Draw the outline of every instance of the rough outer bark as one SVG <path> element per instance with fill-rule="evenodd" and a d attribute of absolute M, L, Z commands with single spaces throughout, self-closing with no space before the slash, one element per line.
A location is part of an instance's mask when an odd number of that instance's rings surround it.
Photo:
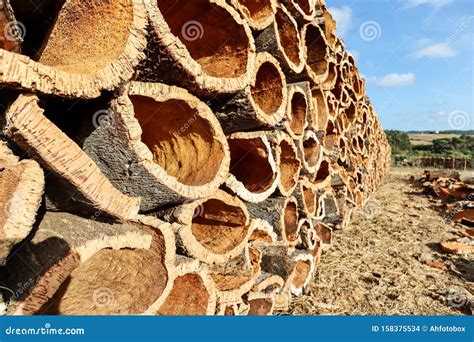
<path fill-rule="evenodd" d="M 126 196 L 117 190 L 108 180 L 93 161 L 70 139 L 58 128 L 43 115 L 44 110 L 38 106 L 38 98 L 34 95 L 20 95 L 6 113 L 6 122 L 5 133 L 24 150 L 69 187 L 72 197 L 76 196 L 94 208 L 112 217 L 122 219 L 128 219 L 137 214 L 140 200 L 136 198 Z"/>
<path fill-rule="evenodd" d="M 241 131 L 256 130 L 270 130 L 280 123 L 286 112 L 288 94 L 286 90 L 286 80 L 278 62 L 273 56 L 265 52 L 256 54 L 255 68 L 251 71 L 251 79 L 249 85 L 232 96 L 230 100 L 226 101 L 219 100 L 212 105 L 214 112 L 222 126 L 225 133 L 228 134 Z"/>
<path fill-rule="evenodd" d="M 103 90 L 110 90 L 131 78 L 134 72 L 133 68 L 144 58 L 143 50 L 146 43 L 145 33 L 146 21 L 146 14 L 143 2 L 139 0 L 121 1 L 117 0 L 113 3 L 103 0 L 68 0 L 62 8 L 46 43 L 39 63 L 26 56 L 0 49 L 0 83 L 6 86 L 16 88 L 67 97 L 95 98 L 99 96 Z M 115 36 L 118 32 L 129 33 L 119 54 L 100 64 L 97 59 L 103 58 L 104 52 L 112 49 Z M 76 44 L 81 44 L 80 48 L 74 49 L 63 46 L 65 40 L 71 43 L 71 35 L 77 34 L 82 39 Z M 76 59 L 81 56 L 82 51 L 87 51 L 87 55 L 76 61 L 76 66 L 83 69 L 79 72 L 69 70 L 72 64 L 71 59 Z M 89 39 L 92 32 L 101 34 L 101 39 Z M 118 12 L 130 17 L 128 20 L 119 21 Z M 102 43 L 102 53 L 91 57 L 91 50 L 98 51 Z M 76 21 L 72 24 L 71 17 Z M 94 26 L 100 24 L 99 28 Z M 90 24 L 95 20 L 95 24 Z"/>
<path fill-rule="evenodd" d="M 195 260 L 179 256 L 176 262 L 176 269 L 170 282 L 172 285 L 166 295 L 162 295 L 159 299 L 148 308 L 145 314 L 152 315 L 171 315 L 175 316 L 180 315 L 214 315 L 216 310 L 217 294 L 216 288 L 207 268 L 197 260 Z"/>
<path fill-rule="evenodd" d="M 333 56 L 329 56 L 327 61 L 328 63 L 328 71 L 326 79 L 320 84 L 322 90 L 327 91 L 328 91 L 334 88 L 337 80 L 339 71 L 337 62 Z"/>
<path fill-rule="evenodd" d="M 287 76 L 301 73 L 304 68 L 306 58 L 297 24 L 295 20 L 284 6 L 280 4 L 278 4 L 274 23 L 258 34 L 255 41 L 257 52 L 261 52 L 265 51 L 271 53 L 279 62 L 282 69 Z M 285 34 L 284 29 L 293 36 L 289 41 L 283 41 L 282 35 Z M 292 46 L 288 46 L 287 44 L 292 44 Z"/>
<path fill-rule="evenodd" d="M 12 248 L 27 237 L 33 227 L 39 206 L 40 206 L 45 183 L 43 171 L 35 161 L 29 160 L 18 161 L 17 157 L 13 155 L 4 142 L 0 141 L 0 265 L 4 265 Z"/>
<path fill-rule="evenodd" d="M 287 283 L 293 273 L 296 262 L 292 257 L 287 247 L 283 245 L 279 244 L 267 244 L 263 245 L 257 245 L 262 254 L 261 268 L 263 272 L 279 276 Z"/>
<path fill-rule="evenodd" d="M 258 203 L 266 200 L 275 190 L 279 182 L 280 176 L 276 163 L 273 157 L 272 149 L 265 132 L 258 131 L 256 132 L 239 132 L 228 136 L 228 141 L 231 155 L 230 174 L 228 178 L 225 182 L 225 186 L 231 191 L 242 199 L 252 203 Z"/>
<path fill-rule="evenodd" d="M 207 105 L 181 88 L 160 84 L 132 82 L 112 102 L 106 116 L 107 121 L 84 138 L 83 146 L 84 150 L 118 189 L 130 196 L 137 196 L 141 198 L 141 210 L 148 211 L 161 207 L 182 203 L 191 198 L 204 198 L 215 192 L 228 176 L 230 156 L 226 138 L 217 120 Z"/>
<path fill-rule="evenodd" d="M 103 222 L 86 219 L 71 214 L 47 212 L 42 218 L 32 239 L 21 246 L 7 264 L 7 268 L 12 268 L 15 272 L 10 272 L 7 278 L 7 284 L 11 286 L 23 284 L 21 290 L 17 292 L 12 301 L 11 313 L 29 315 L 48 311 L 55 312 L 54 305 L 63 295 L 61 286 L 66 287 L 71 290 L 74 296 L 79 295 L 70 282 L 73 271 L 90 260 L 99 258 L 98 254 L 111 253 L 118 256 L 120 250 L 126 248 L 138 248 L 142 250 L 149 250 L 152 245 L 152 234 L 148 231 L 144 231 L 141 223 L 123 223 Z M 164 224 L 155 219 L 157 229 L 162 229 Z M 87 305 L 92 299 L 92 292 L 91 297 L 84 300 L 81 305 Z M 95 282 L 97 275 L 92 273 L 89 280 Z M 173 243 L 172 241 L 165 247 L 170 248 Z M 103 252 L 107 249 L 112 249 L 115 251 Z M 123 269 L 126 265 L 117 265 Z M 58 298 L 52 299 L 57 294 Z M 86 285 L 82 284 L 85 290 Z M 169 226 L 163 228 L 169 229 Z"/>
<path fill-rule="evenodd" d="M 237 11 L 223 0 L 197 0 L 175 6 L 166 1 L 155 2 L 151 1 L 145 2 L 151 27 L 146 53 L 147 57 L 146 62 L 138 67 L 138 81 L 150 81 L 182 86 L 195 95 L 210 97 L 238 91 L 249 84 L 255 60 L 255 43 L 249 26 L 239 15 Z M 198 59 L 194 58 L 188 47 L 198 43 L 201 47 L 206 44 L 209 54 Z M 245 66 L 229 71 L 223 72 L 230 64 L 243 62 Z M 173 29 L 179 33 L 179 37 L 174 34 L 173 30 L 169 25 L 169 21 L 178 26 Z M 216 29 L 214 20 L 216 15 L 220 18 L 220 23 Z M 215 15 L 206 17 L 212 11 Z M 216 34 L 213 30 L 220 30 Z M 164 7 L 160 10 L 159 5 Z"/>
<path fill-rule="evenodd" d="M 242 253 L 253 230 L 250 225 L 248 212 L 246 206 L 241 200 L 218 189 L 212 196 L 184 204 L 177 207 L 156 213 L 161 218 L 167 221 L 176 223 L 171 226 L 176 235 L 176 247 L 179 253 L 192 257 L 209 264 L 228 262 Z"/>
<path fill-rule="evenodd" d="M 298 208 L 296 200 L 294 197 L 284 197 L 278 196 L 269 198 L 265 201 L 257 204 L 251 203 L 246 204 L 251 218 L 264 220 L 270 223 L 281 241 L 288 245 L 295 245 L 298 241 Z"/>
<path fill-rule="evenodd" d="M 214 265 L 210 268 L 210 274 L 216 285 L 218 292 L 218 303 L 234 303 L 240 301 L 242 296 L 250 290 L 261 273 L 260 261 L 261 263 L 261 253 L 253 247 L 247 246 L 241 254 L 241 255 L 224 264 Z"/>
<path fill-rule="evenodd" d="M 259 31 L 264 29 L 273 23 L 275 15 L 276 10 L 277 2 L 276 0 L 262 0 L 264 1 L 256 0 L 247 1 L 237 0 L 229 0 L 231 4 L 235 7 L 246 20 L 250 27 L 255 31 Z M 250 6 L 245 5 L 250 2 Z"/>
<path fill-rule="evenodd" d="M 323 219 L 323 223 L 331 225 L 335 225 L 339 223 L 341 218 L 341 213 L 335 196 L 332 191 L 328 190 L 320 197 L 320 205 L 324 206 L 324 211 L 325 215 Z"/>
<path fill-rule="evenodd" d="M 20 53 L 21 49 L 21 45 L 23 41 L 22 37 L 22 29 L 16 20 L 9 0 L 5 0 L 0 3 L 0 49 L 17 53 Z"/>
<path fill-rule="evenodd" d="M 287 134 L 281 131 L 277 131 L 267 134 L 268 139 L 272 147 L 272 152 L 277 166 L 279 170 L 280 178 L 277 186 L 277 190 L 281 195 L 286 196 L 290 195 L 296 187 L 299 178 L 301 167 L 301 161 L 298 156 L 298 150 L 292 138 Z"/>

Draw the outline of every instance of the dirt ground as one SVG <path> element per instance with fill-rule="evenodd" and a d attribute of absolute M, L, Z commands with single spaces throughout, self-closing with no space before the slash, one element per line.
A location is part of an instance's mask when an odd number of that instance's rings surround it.
<path fill-rule="evenodd" d="M 384 184 L 372 197 L 366 206 L 353 216 L 351 224 L 343 230 L 335 232 L 331 249 L 323 255 L 319 266 L 308 294 L 298 298 L 294 298 L 291 304 L 291 313 L 295 315 L 450 315 L 470 313 L 470 307 L 474 301 L 474 255 L 451 255 L 443 252 L 439 247 L 439 243 L 463 238 L 459 231 L 465 226 L 456 226 L 435 209 L 427 196 L 420 194 L 420 189 L 413 186 L 408 180 L 409 175 L 422 176 L 422 170 L 395 168 L 387 177 Z"/>

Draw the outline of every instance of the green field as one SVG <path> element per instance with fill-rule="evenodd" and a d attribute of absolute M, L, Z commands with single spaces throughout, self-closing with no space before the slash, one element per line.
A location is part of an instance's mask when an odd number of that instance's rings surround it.
<path fill-rule="evenodd" d="M 440 139 L 445 139 L 458 138 L 462 135 L 458 134 L 449 134 L 441 133 L 437 134 L 429 133 L 418 133 L 414 134 L 408 133 L 411 144 L 415 146 L 420 145 L 432 145 L 433 140 Z"/>

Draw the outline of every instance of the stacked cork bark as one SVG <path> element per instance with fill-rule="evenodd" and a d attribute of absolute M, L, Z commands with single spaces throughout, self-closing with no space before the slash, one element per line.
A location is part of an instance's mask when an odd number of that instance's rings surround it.
<path fill-rule="evenodd" d="M 347 226 L 354 209 L 363 205 L 381 182 L 390 163 L 390 148 L 351 55 L 345 51 L 343 41 L 336 36 L 334 21 L 322 0 L 67 0 L 60 7 L 56 1 L 42 1 L 40 12 L 28 1 L 1 2 L 0 8 L 0 36 L 1 132 L 0 153 L 0 243 L 1 279 L 8 314 L 268 315 L 277 310 L 286 310 L 291 297 L 305 293 L 324 251 L 330 247 L 333 230 Z"/>

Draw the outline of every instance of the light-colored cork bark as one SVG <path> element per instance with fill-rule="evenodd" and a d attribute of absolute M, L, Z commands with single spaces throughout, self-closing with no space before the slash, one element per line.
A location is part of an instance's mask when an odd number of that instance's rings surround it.
<path fill-rule="evenodd" d="M 172 316 L 195 315 L 214 315 L 216 308 L 217 295 L 216 294 L 216 287 L 210 276 L 207 267 L 195 260 L 179 256 L 176 261 L 176 269 L 170 282 L 171 286 L 167 294 L 151 305 L 144 314 L 151 315 L 163 315 Z"/>
<path fill-rule="evenodd" d="M 239 12 L 247 21 L 249 25 L 253 30 L 258 31 L 262 30 L 269 26 L 274 21 L 277 3 L 277 0 L 229 0 L 230 2 Z"/>
<path fill-rule="evenodd" d="M 271 130 L 281 122 L 286 112 L 288 94 L 286 90 L 286 80 L 284 75 L 277 60 L 268 53 L 258 53 L 256 58 L 254 70 L 251 73 L 252 77 L 249 85 L 242 90 L 233 95 L 230 100 L 219 100 L 213 105 L 213 109 L 223 128 L 226 134 L 241 131 L 256 130 L 260 129 Z"/>
<path fill-rule="evenodd" d="M 175 0 L 161 0 L 156 2 L 146 0 L 145 4 L 152 29 L 147 50 L 147 61 L 139 67 L 138 79 L 142 81 L 151 81 L 183 86 L 195 94 L 206 96 L 222 93 L 231 93 L 241 90 L 249 84 L 254 66 L 255 58 L 255 46 L 251 31 L 245 20 L 241 18 L 237 11 L 224 0 L 198 0 L 182 2 L 177 6 Z M 216 16 L 219 20 L 215 21 Z"/>
<path fill-rule="evenodd" d="M 208 106 L 185 90 L 177 87 L 151 83 L 132 82 L 124 89 L 122 94 L 113 100 L 107 113 L 107 123 L 97 128 L 84 139 L 83 146 L 84 150 L 107 176 L 115 186 L 126 195 L 141 197 L 141 210 L 148 211 L 169 205 L 182 203 L 188 199 L 208 197 L 228 178 L 230 155 L 227 141 L 219 123 Z"/>
<path fill-rule="evenodd" d="M 171 209 L 158 212 L 158 216 L 167 221 L 174 222 L 173 229 L 176 235 L 177 250 L 182 254 L 187 255 L 209 264 L 226 262 L 236 257 L 242 253 L 252 232 L 246 206 L 241 200 L 222 191 L 219 190 L 211 196 L 204 199 L 196 200 Z"/>
<path fill-rule="evenodd" d="M 38 209 L 41 203 L 45 183 L 43 171 L 35 161 L 27 160 L 18 161 L 17 157 L 13 155 L 4 142 L 0 141 L 0 265 L 4 265 L 12 248 L 26 238 L 30 232 L 34 224 Z"/>
<path fill-rule="evenodd" d="M 263 201 L 269 197 L 275 190 L 278 185 L 280 177 L 276 163 L 273 156 L 272 149 L 265 132 L 258 131 L 256 132 L 244 132 L 231 134 L 228 138 L 231 158 L 230 165 L 230 174 L 228 179 L 226 180 L 225 185 L 230 191 L 246 201 L 253 203 L 258 203 Z"/>
<path fill-rule="evenodd" d="M 38 106 L 39 99 L 33 95 L 20 95 L 6 113 L 6 120 L 5 133 L 25 151 L 45 168 L 70 187 L 71 195 L 79 197 L 94 209 L 116 218 L 127 219 L 137 214 L 140 200 L 136 198 L 126 196 L 117 190 L 108 180 L 93 161 L 83 152 L 79 146 L 43 115 L 44 110 Z"/>
<path fill-rule="evenodd" d="M 133 68 L 144 58 L 146 18 L 146 13 L 142 0 L 68 0 L 61 9 L 48 37 L 38 62 L 24 55 L 0 49 L 0 83 L 6 86 L 67 97 L 95 98 L 99 96 L 103 90 L 110 90 L 132 77 L 134 72 Z M 35 30 L 32 26 L 26 30 Z"/>
<path fill-rule="evenodd" d="M 272 54 L 279 62 L 286 76 L 301 73 L 304 68 L 306 58 L 304 49 L 297 24 L 295 20 L 284 6 L 279 4 L 276 11 L 274 23 L 257 35 L 255 43 L 258 52 L 266 51 Z"/>
<path fill-rule="evenodd" d="M 14 299 L 11 311 L 15 314 L 59 313 L 68 314 L 96 314 L 119 311 L 120 302 L 113 302 L 108 309 L 100 305 L 101 289 L 106 288 L 104 295 L 117 299 L 119 292 L 111 293 L 115 291 L 128 291 L 124 282 L 122 289 L 114 288 L 113 279 L 106 278 L 113 273 L 117 276 L 124 277 L 129 267 L 133 269 L 133 254 L 135 249 L 145 254 L 152 253 L 156 258 L 158 250 L 154 253 L 156 242 L 160 245 L 159 249 L 163 259 L 170 258 L 166 253 L 173 255 L 174 250 L 166 250 L 164 246 L 174 245 L 173 241 L 165 243 L 165 235 L 159 233 L 164 224 L 156 219 L 148 225 L 140 222 L 121 223 L 105 222 L 84 218 L 70 214 L 47 212 L 42 218 L 32 239 L 19 249 L 7 266 L 16 268 L 7 281 L 9 285 L 26 284 L 27 290 Z M 152 261 L 159 266 L 159 258 Z M 129 279 L 128 285 L 132 285 L 133 280 Z M 167 270 L 164 265 L 160 270 Z M 165 225 L 166 230 L 171 227 Z M 126 307 L 123 312 L 128 312 Z"/>

